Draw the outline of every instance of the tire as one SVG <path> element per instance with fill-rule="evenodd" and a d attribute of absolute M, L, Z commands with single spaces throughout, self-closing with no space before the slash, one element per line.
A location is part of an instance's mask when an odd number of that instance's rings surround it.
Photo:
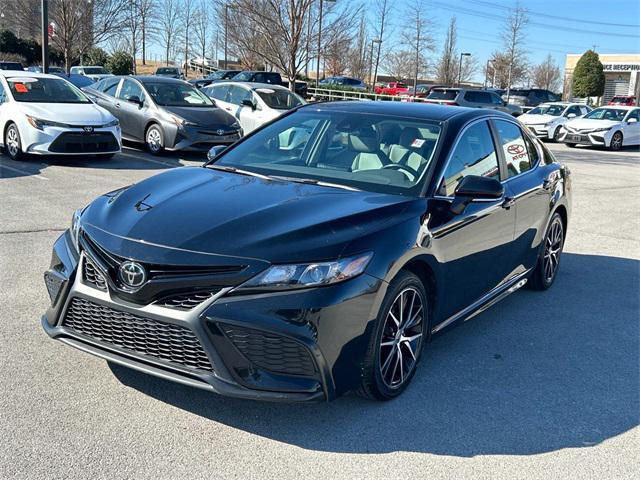
<path fill-rule="evenodd" d="M 163 152 L 164 148 L 164 138 L 163 133 L 159 125 L 155 124 L 151 124 L 147 129 L 145 133 L 145 146 L 148 151 L 153 155 L 159 155 Z"/>
<path fill-rule="evenodd" d="M 560 142 L 559 138 L 560 132 L 560 128 L 562 127 L 556 127 L 555 131 L 554 132 L 552 140 L 557 143 L 559 143 Z"/>
<path fill-rule="evenodd" d="M 356 393 L 365 398 L 379 400 L 390 400 L 401 394 L 408 386 L 414 375 L 422 353 L 428 327 L 429 310 L 424 285 L 416 275 L 407 271 L 401 271 L 391 283 L 380 308 L 363 363 L 361 384 Z M 401 315 L 401 303 L 404 307 Z"/>
<path fill-rule="evenodd" d="M 550 222 L 544 237 L 544 243 L 541 249 L 536 266 L 529 280 L 530 287 L 535 290 L 545 290 L 551 287 L 555 280 L 559 268 L 561 256 L 565 239 L 565 228 L 560 214 L 555 213 Z"/>
<path fill-rule="evenodd" d="M 612 136 L 610 144 L 609 149 L 613 151 L 618 151 L 622 148 L 623 142 L 623 136 L 622 132 L 618 131 L 616 131 Z"/>
<path fill-rule="evenodd" d="M 4 138 L 5 152 L 12 160 L 22 160 L 26 157 L 22 150 L 21 140 L 19 132 L 17 127 L 15 123 L 10 123 L 6 129 Z"/>

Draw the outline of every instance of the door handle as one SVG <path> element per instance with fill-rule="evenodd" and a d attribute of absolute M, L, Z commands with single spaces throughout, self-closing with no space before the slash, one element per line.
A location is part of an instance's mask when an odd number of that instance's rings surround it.
<path fill-rule="evenodd" d="M 115 103 L 115 108 L 120 108 L 120 103 Z"/>
<path fill-rule="evenodd" d="M 509 209 L 514 205 L 516 201 L 514 197 L 505 197 L 505 198 L 501 206 L 503 207 L 501 208 Z"/>

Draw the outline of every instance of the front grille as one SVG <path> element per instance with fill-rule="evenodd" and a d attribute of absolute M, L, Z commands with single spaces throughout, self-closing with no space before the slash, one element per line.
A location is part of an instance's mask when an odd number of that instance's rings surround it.
<path fill-rule="evenodd" d="M 180 310 L 191 310 L 220 292 L 221 289 L 216 289 L 214 290 L 175 295 L 163 298 L 157 301 L 156 304 L 163 307 L 172 308 Z"/>
<path fill-rule="evenodd" d="M 209 371 L 213 370 L 208 358 L 200 343 L 192 331 L 185 327 L 167 323 L 121 311 L 80 298 L 75 297 L 71 301 L 64 318 L 62 325 L 71 330 L 87 336 L 106 344 L 113 345 L 143 355 L 159 359 L 188 368 Z"/>
<path fill-rule="evenodd" d="M 315 365 L 308 350 L 301 344 L 287 337 L 258 330 L 224 324 L 221 326 L 226 335 L 240 352 L 257 367 L 277 373 L 292 375 L 312 376 L 316 373 Z"/>
<path fill-rule="evenodd" d="M 89 259 L 85 257 L 83 267 L 83 281 L 87 284 L 96 288 L 105 292 L 107 289 L 106 281 L 103 275 L 97 268 Z"/>
<path fill-rule="evenodd" d="M 56 153 L 97 153 L 118 151 L 119 145 L 116 139 L 112 133 L 108 132 L 83 133 L 77 132 L 65 132 L 58 136 L 50 146 L 49 151 Z"/>

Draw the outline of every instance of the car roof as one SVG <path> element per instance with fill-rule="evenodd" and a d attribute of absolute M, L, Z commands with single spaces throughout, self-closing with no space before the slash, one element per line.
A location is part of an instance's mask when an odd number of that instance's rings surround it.
<path fill-rule="evenodd" d="M 136 80 L 144 84 L 145 82 L 164 83 L 185 83 L 184 80 L 167 77 L 164 77 L 152 75 L 122 75 L 115 78 L 131 78 Z"/>
<path fill-rule="evenodd" d="M 255 82 L 235 81 L 231 79 L 217 82 L 208 86 L 233 85 L 237 85 L 246 87 L 255 90 L 261 88 L 285 90 L 289 91 L 289 89 L 281 85 L 271 84 L 269 83 Z"/>
<path fill-rule="evenodd" d="M 332 102 L 312 103 L 300 108 L 308 109 L 310 108 L 319 111 L 338 111 L 348 113 L 356 113 L 389 115 L 401 117 L 409 117 L 442 122 L 458 116 L 466 116 L 469 120 L 474 118 L 488 115 L 499 116 L 504 116 L 505 118 L 514 119 L 511 115 L 499 111 L 474 108 L 447 106 L 414 102 L 365 101 L 338 101 Z"/>
<path fill-rule="evenodd" d="M 589 106 L 584 103 L 574 102 L 558 101 L 556 102 L 545 102 L 538 105 L 538 106 L 553 105 L 574 106 L 572 105 L 585 106 Z"/>
<path fill-rule="evenodd" d="M 602 106 L 595 108 L 598 109 L 602 109 L 606 108 L 608 109 L 627 110 L 632 110 L 640 107 L 636 106 L 615 105 L 602 105 Z"/>
<path fill-rule="evenodd" d="M 43 78 L 53 78 L 57 79 L 61 77 L 52 74 L 48 74 L 37 72 L 10 70 L 0 70 L 0 76 L 7 78 L 20 77 Z"/>
<path fill-rule="evenodd" d="M 98 65 L 77 65 L 70 68 L 105 68 L 104 66 Z"/>

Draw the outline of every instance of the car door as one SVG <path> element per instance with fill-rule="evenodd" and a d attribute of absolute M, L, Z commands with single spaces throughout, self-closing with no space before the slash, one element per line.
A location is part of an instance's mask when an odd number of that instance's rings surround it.
<path fill-rule="evenodd" d="M 0 80 L 0 132 L 4 132 L 5 126 L 8 119 L 8 109 L 9 109 L 7 92 L 6 92 L 5 88 L 2 83 L 2 80 Z M 4 136 L 0 134 L 0 146 L 4 141 Z"/>
<path fill-rule="evenodd" d="M 122 83 L 116 97 L 115 107 L 119 112 L 119 117 L 123 136 L 136 140 L 143 140 L 144 134 L 143 130 L 145 125 L 144 118 L 144 108 L 145 95 L 141 86 L 138 82 L 130 78 L 125 78 Z M 134 102 L 137 98 L 142 104 Z"/>
<path fill-rule="evenodd" d="M 432 235 L 431 248 L 440 265 L 443 282 L 438 291 L 439 318 L 449 318 L 481 298 L 508 278 L 514 268 L 511 244 L 513 240 L 516 212 L 505 203 L 505 198 L 472 201 L 460 214 L 451 213 L 450 207 L 459 181 L 465 176 L 474 175 L 501 179 L 502 174 L 495 142 L 487 120 L 483 119 L 474 122 L 463 129 L 456 140 L 441 175 L 434 201 L 443 207 L 434 209 L 435 213 L 427 225 Z"/>
<path fill-rule="evenodd" d="M 624 121 L 622 129 L 623 129 L 623 146 L 636 145 L 640 144 L 640 109 L 634 109 L 628 113 Z"/>
<path fill-rule="evenodd" d="M 551 199 L 557 180 L 557 170 L 547 168 L 545 164 L 541 163 L 542 153 L 535 140 L 531 139 L 515 121 L 496 119 L 491 122 L 495 130 L 499 146 L 499 153 L 505 166 L 505 178 L 503 182 L 508 196 L 513 204 L 516 214 L 513 251 L 518 262 L 517 269 L 518 273 L 534 267 L 537 259 L 537 249 L 540 233 L 545 231 Z"/>

